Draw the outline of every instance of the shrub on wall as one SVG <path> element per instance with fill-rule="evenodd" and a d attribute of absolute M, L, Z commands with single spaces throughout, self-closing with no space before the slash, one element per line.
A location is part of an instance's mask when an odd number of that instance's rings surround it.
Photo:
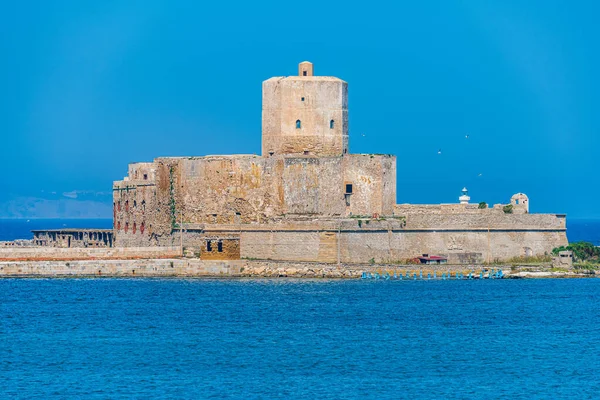
<path fill-rule="evenodd" d="M 478 206 L 479 209 L 486 209 L 488 207 L 486 202 L 480 202 Z"/>
<path fill-rule="evenodd" d="M 508 214 L 512 214 L 513 212 L 513 206 L 514 205 L 510 204 L 503 207 L 503 209 L 504 213 Z"/>

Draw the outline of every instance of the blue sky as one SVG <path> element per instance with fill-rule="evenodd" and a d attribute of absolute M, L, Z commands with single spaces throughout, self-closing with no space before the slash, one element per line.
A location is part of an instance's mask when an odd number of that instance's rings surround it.
<path fill-rule="evenodd" d="M 468 186 L 473 201 L 506 202 L 514 192 L 528 193 L 532 211 L 566 213 L 571 217 L 600 217 L 599 161 L 600 95 L 597 15 L 600 8 L 595 2 L 517 1 L 322 2 L 318 1 L 289 2 L 105 1 L 99 2 L 63 1 L 45 2 L 37 1 L 5 3 L 0 19 L 0 88 L 0 156 L 4 163 L 0 202 L 24 196 L 43 197 L 51 193 L 71 199 L 78 194 L 100 193 L 109 199 L 112 181 L 123 178 L 129 162 L 147 161 L 159 156 L 260 153 L 261 111 L 261 82 L 272 76 L 296 74 L 298 61 L 312 60 L 317 75 L 334 75 L 349 82 L 350 150 L 355 153 L 395 153 L 398 157 L 398 203 L 456 202 L 463 186 Z"/>

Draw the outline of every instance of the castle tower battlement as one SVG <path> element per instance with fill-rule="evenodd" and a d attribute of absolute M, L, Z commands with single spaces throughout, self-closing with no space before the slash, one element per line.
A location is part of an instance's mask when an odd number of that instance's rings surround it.
<path fill-rule="evenodd" d="M 334 77 L 314 76 L 313 64 L 306 61 L 299 64 L 298 76 L 274 77 L 262 82 L 262 153 L 264 157 L 283 155 L 340 156 L 348 152 L 348 91 L 346 82 Z"/>

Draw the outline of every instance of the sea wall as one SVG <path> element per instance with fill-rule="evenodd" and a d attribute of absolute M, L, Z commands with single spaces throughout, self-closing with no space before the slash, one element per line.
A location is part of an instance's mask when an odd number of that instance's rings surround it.
<path fill-rule="evenodd" d="M 144 260 L 108 260 L 46 261 L 0 261 L 0 277 L 143 277 L 283 277 L 306 278 L 347 278 L 356 279 L 361 277 L 363 272 L 396 275 L 416 274 L 426 276 L 435 272 L 439 275 L 443 272 L 459 272 L 464 274 L 481 269 L 473 266 L 442 265 L 436 266 L 412 265 L 405 266 L 395 265 L 348 264 L 335 265 L 324 263 L 281 262 L 269 261 L 253 261 L 247 260 L 225 261 L 190 259 L 148 259 Z"/>
<path fill-rule="evenodd" d="M 0 248 L 0 261 L 5 260 L 66 260 L 89 259 L 110 259 L 167 258 L 177 257 L 181 255 L 181 251 L 179 247 L 136 247 L 120 248 L 116 247 L 110 248 L 65 248 L 43 247 L 15 247 L 11 248 Z"/>

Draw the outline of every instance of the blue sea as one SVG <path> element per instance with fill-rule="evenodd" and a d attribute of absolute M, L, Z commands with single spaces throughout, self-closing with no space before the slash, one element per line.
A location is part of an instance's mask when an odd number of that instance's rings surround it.
<path fill-rule="evenodd" d="M 600 395 L 600 279 L 445 281 L 213 280 L 159 279 L 0 279 L 0 398 L 47 399 L 385 399 L 597 399 Z"/>
<path fill-rule="evenodd" d="M 600 279 L 445 281 L 362 281 L 308 280 L 112 279 L 98 279 L 0 279 L 0 398 L 45 399 L 170 399 L 174 398 L 197 399 L 517 399 L 600 398 Z M 27 236 L 29 229 L 58 227 L 110 227 L 110 220 L 38 221 L 0 221 L 0 227 L 4 240 Z M 585 221 L 578 225 L 569 222 L 569 239 L 599 242 L 599 222 Z"/>

